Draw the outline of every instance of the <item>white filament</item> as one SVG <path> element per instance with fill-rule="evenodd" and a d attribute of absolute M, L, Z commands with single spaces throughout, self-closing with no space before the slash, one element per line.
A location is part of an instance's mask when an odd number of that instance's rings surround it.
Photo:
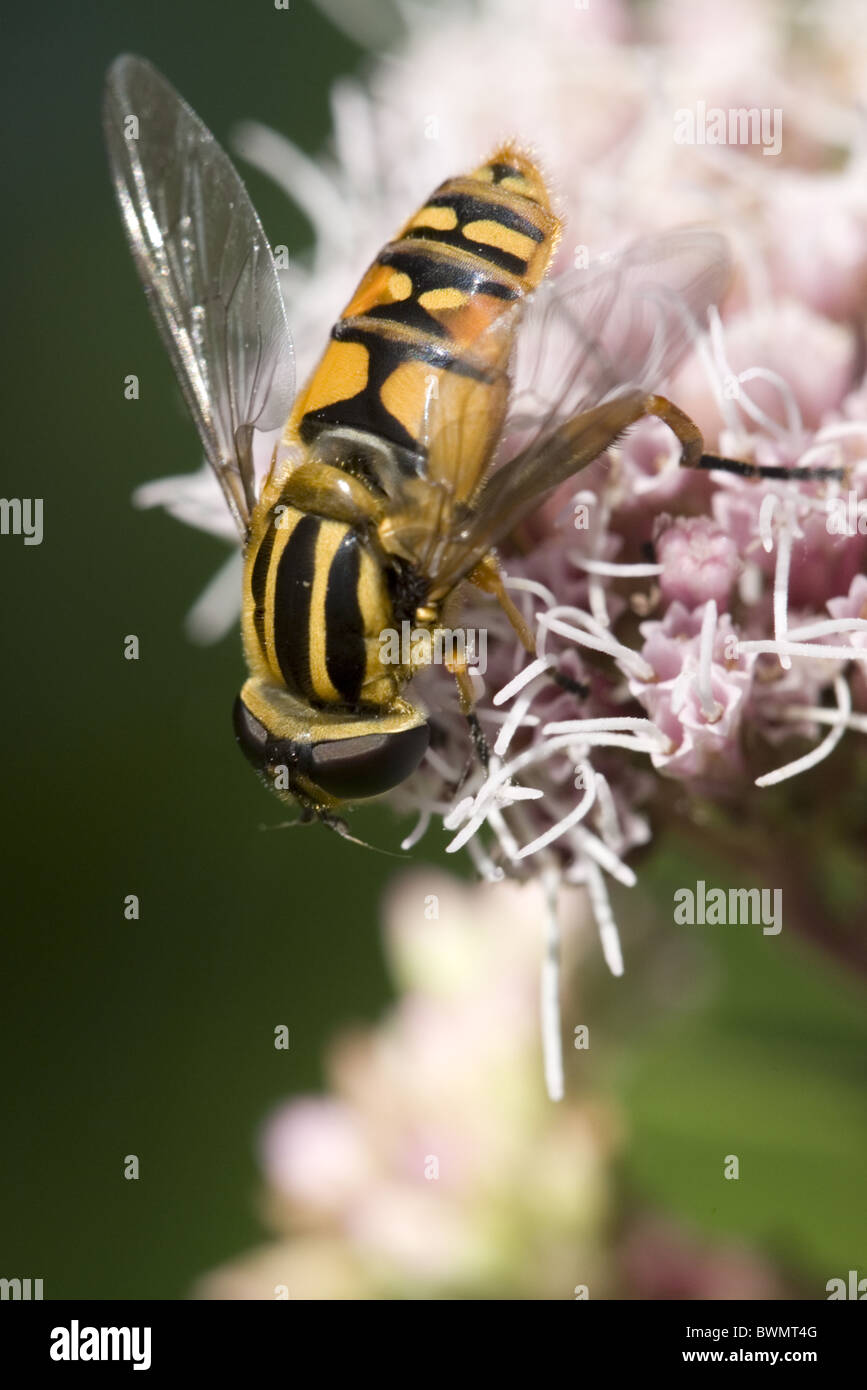
<path fill-rule="evenodd" d="M 712 667 L 714 642 L 717 626 L 717 606 L 715 600 L 710 599 L 706 604 L 701 629 L 699 660 L 696 686 L 703 713 L 710 723 L 717 721 L 723 712 L 722 707 L 714 698 L 712 684 Z"/>
<path fill-rule="evenodd" d="M 786 524 L 779 528 L 777 539 L 777 559 L 775 568 L 773 598 L 775 637 L 779 643 L 785 642 L 788 619 L 788 596 L 791 560 L 794 536 L 794 526 L 791 511 L 787 507 Z M 780 652 L 780 664 L 785 671 L 791 668 L 791 662 L 788 656 Z"/>
<path fill-rule="evenodd" d="M 412 831 L 401 841 L 401 849 L 405 851 L 411 850 L 422 839 L 430 824 L 432 814 L 430 809 L 425 808 L 420 811 L 418 819 L 416 824 Z"/>
<path fill-rule="evenodd" d="M 738 653 L 747 652 L 781 654 L 791 657 L 806 657 L 812 659 L 846 661 L 850 660 L 867 661 L 867 649 L 861 649 L 850 646 L 835 647 L 830 645 L 792 642 L 787 640 L 782 642 L 769 640 L 743 640 L 738 642 Z"/>
<path fill-rule="evenodd" d="M 515 858 L 519 860 L 529 857 L 554 842 L 580 822 L 590 810 L 596 799 L 596 790 L 594 773 L 591 765 L 585 762 L 580 767 L 587 781 L 584 794 L 576 806 L 556 824 L 518 851 Z"/>
<path fill-rule="evenodd" d="M 584 862 L 587 889 L 598 929 L 604 957 L 611 973 L 616 977 L 621 977 L 625 971 L 619 934 L 612 910 L 604 879 L 598 866 L 591 858 L 586 858 Z"/>
<path fill-rule="evenodd" d="M 540 980 L 540 1003 L 545 1081 L 549 1098 L 555 1102 L 564 1099 L 564 1086 L 560 998 L 560 950 L 561 940 L 557 909 L 559 879 L 556 871 L 548 870 L 542 875 L 546 901 L 544 950 Z"/>
<path fill-rule="evenodd" d="M 506 702 L 539 675 L 554 666 L 554 659 L 550 657 L 543 658 L 539 657 L 532 661 L 499 691 L 493 697 L 493 705 L 498 706 Z"/>
<path fill-rule="evenodd" d="M 838 718 L 834 726 L 826 737 L 816 748 L 806 755 L 756 780 L 756 785 L 763 787 L 776 784 L 810 769 L 830 755 L 842 738 L 847 726 L 847 720 L 851 712 L 851 696 L 848 685 L 844 679 L 838 676 L 834 684 L 838 705 Z"/>

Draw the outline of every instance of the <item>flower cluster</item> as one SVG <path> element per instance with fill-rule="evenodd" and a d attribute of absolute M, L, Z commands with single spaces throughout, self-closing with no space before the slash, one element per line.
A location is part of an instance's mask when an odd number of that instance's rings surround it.
<path fill-rule="evenodd" d="M 605 880 L 635 883 L 628 855 L 650 839 L 654 814 L 705 797 L 754 817 L 768 787 L 812 770 L 848 734 L 867 732 L 867 385 L 864 375 L 867 310 L 867 153 L 862 115 L 867 85 L 867 39 L 855 0 L 788 8 L 781 0 L 737 1 L 721 13 L 683 0 L 633 10 L 616 0 L 584 7 L 553 0 L 456 0 L 406 9 L 406 31 L 396 47 L 371 63 L 363 81 L 343 80 L 333 88 L 333 147 L 315 164 L 275 133 L 248 124 L 238 133 L 239 152 L 279 180 L 310 217 L 316 237 L 308 260 L 285 274 L 285 292 L 302 372 L 313 365 L 324 335 L 372 252 L 440 180 L 474 164 L 509 133 L 539 150 L 567 222 L 554 277 L 573 268 L 579 251 L 612 251 L 649 232 L 699 221 L 724 231 L 734 252 L 734 283 L 666 390 L 702 429 L 708 451 L 769 466 L 826 468 L 828 479 L 750 478 L 680 469 L 678 444 L 660 421 L 644 421 L 547 503 L 501 551 L 510 591 L 536 632 L 538 659 L 530 660 L 490 602 L 468 596 L 465 622 L 491 631 L 487 673 L 476 678 L 480 719 L 493 751 L 488 769 L 470 767 L 466 727 L 435 671 L 418 683 L 433 712 L 436 736 L 422 769 L 393 798 L 419 817 L 403 844 L 413 846 L 437 817 L 488 880 L 543 872 L 587 887 L 611 969 L 623 968 Z M 205 474 L 142 488 L 138 499 L 228 535 Z M 194 611 L 196 630 L 213 634 L 230 621 L 238 567 L 234 558 Z M 754 111 L 774 122 L 779 141 L 722 140 L 708 113 Z M 328 13 L 360 29 L 377 8 L 328 2 Z M 553 667 L 589 688 L 582 700 L 551 682 Z"/>
<path fill-rule="evenodd" d="M 785 1292 L 773 1270 L 747 1250 L 703 1248 L 659 1218 L 631 1218 L 611 1240 L 617 1200 L 612 1161 L 622 1148 L 619 1110 L 593 1087 L 590 1050 L 574 1051 L 576 1079 L 563 1106 L 549 1105 L 539 1084 L 534 961 L 539 943 L 526 923 L 546 910 L 539 884 L 468 887 L 445 874 L 404 873 L 392 887 L 384 918 L 386 953 L 400 999 L 380 1025 L 345 1036 L 333 1047 L 327 1064 L 328 1094 L 298 1097 L 277 1111 L 264 1127 L 259 1148 L 265 1181 L 263 1214 L 276 1239 L 205 1277 L 197 1296 L 226 1300 L 637 1297 L 772 1298 Z M 585 909 L 573 893 L 567 908 L 574 967 L 591 946 L 592 934 Z"/>

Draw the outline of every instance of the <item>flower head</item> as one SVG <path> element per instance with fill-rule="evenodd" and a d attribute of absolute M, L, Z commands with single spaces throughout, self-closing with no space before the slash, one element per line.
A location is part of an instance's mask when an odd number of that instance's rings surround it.
<path fill-rule="evenodd" d="M 436 817 L 487 879 L 545 874 L 587 887 L 611 968 L 623 968 L 605 881 L 635 882 L 629 854 L 650 837 L 652 817 L 669 806 L 672 780 L 687 797 L 715 797 L 755 817 L 766 787 L 808 771 L 864 725 L 867 612 L 864 599 L 865 534 L 835 525 L 841 509 L 867 507 L 867 403 L 861 330 L 867 298 L 867 178 L 858 103 L 864 100 L 865 46 L 854 6 L 845 0 L 799 11 L 795 26 L 784 25 L 779 4 L 742 5 L 721 25 L 683 0 L 654 7 L 526 5 L 517 0 L 415 5 L 402 40 L 359 81 L 341 80 L 333 90 L 333 146 L 316 164 L 272 132 L 245 125 L 237 143 L 244 156 L 276 177 L 309 214 L 316 234 L 309 258 L 284 276 L 301 371 L 312 365 L 328 327 L 368 258 L 436 182 L 469 165 L 512 130 L 540 150 L 567 220 L 553 284 L 583 248 L 603 253 L 650 231 L 702 219 L 726 230 L 733 245 L 736 275 L 729 298 L 704 324 L 693 325 L 690 351 L 667 389 L 704 430 L 706 449 L 766 466 L 827 468 L 827 481 L 746 478 L 681 469 L 677 442 L 660 421 L 644 421 L 550 499 L 500 550 L 509 592 L 535 633 L 537 656 L 530 659 L 490 600 L 467 595 L 464 623 L 490 632 L 487 672 L 474 675 L 478 714 L 493 754 L 486 769 L 476 762 L 447 676 L 432 670 L 417 682 L 435 724 L 431 749 L 421 768 L 392 798 L 419 818 L 403 844 L 414 845 Z M 142 488 L 139 500 L 164 505 L 181 518 L 219 531 L 211 482 L 198 475 Z M 225 623 L 228 570 L 196 609 L 198 629 L 212 633 Z M 329 0 L 328 13 L 363 29 L 365 13 Z M 710 109 L 722 112 L 724 138 L 708 138 Z M 524 380 L 518 352 L 515 393 L 546 385 Z M 587 690 L 583 698 L 562 688 L 564 676 Z"/>
<path fill-rule="evenodd" d="M 386 910 L 386 950 L 401 998 L 379 1026 L 345 1035 L 330 1051 L 328 1095 L 296 1098 L 269 1119 L 260 1141 L 268 1219 L 281 1241 L 208 1278 L 200 1290 L 207 1297 L 273 1298 L 280 1285 L 294 1298 L 341 1297 L 570 1296 L 574 1283 L 606 1278 L 600 1245 L 611 1197 L 608 1159 L 618 1140 L 618 1120 L 612 1107 L 589 1093 L 565 1107 L 549 1107 L 538 1084 L 535 969 L 538 941 L 526 924 L 544 914 L 544 896 L 538 885 L 471 888 L 445 875 L 405 874 L 392 888 Z M 584 950 L 586 917 L 573 900 L 565 910 L 574 933 L 573 950 Z M 516 1265 L 514 1249 L 522 1244 L 525 1257 Z"/>
<path fill-rule="evenodd" d="M 614 1163 L 621 1153 L 623 1126 L 618 1107 L 594 1088 L 591 1051 L 575 1050 L 577 1081 L 562 1107 L 547 1104 L 539 1086 L 533 964 L 539 943 L 530 925 L 545 920 L 544 895 L 538 884 L 470 887 L 445 875 L 414 871 L 402 875 L 391 888 L 385 912 L 386 953 L 400 999 L 378 1025 L 346 1034 L 332 1049 L 326 1065 L 327 1093 L 294 1098 L 271 1115 L 258 1146 L 264 1189 L 262 1208 L 272 1237 L 267 1244 L 205 1276 L 197 1295 L 217 1299 L 517 1298 L 630 1297 L 774 1297 L 785 1292 L 775 1273 L 752 1251 L 709 1247 L 658 1218 L 623 1214 L 612 1237 L 617 1200 Z M 569 999 L 580 1017 L 574 983 L 593 941 L 586 909 L 573 893 L 564 911 L 570 930 Z"/>

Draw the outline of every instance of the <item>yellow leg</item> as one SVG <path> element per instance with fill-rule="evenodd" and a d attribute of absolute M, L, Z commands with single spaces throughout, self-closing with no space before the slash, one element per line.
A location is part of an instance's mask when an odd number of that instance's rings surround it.
<path fill-rule="evenodd" d="M 524 647 L 532 656 L 536 655 L 535 639 L 523 616 L 506 590 L 502 574 L 494 556 L 489 553 L 468 576 L 470 582 L 485 592 L 492 594 L 500 605 Z"/>
<path fill-rule="evenodd" d="M 501 571 L 495 557 L 490 553 L 469 575 L 470 582 L 496 598 L 526 650 L 533 658 L 537 656 L 535 637 L 521 613 L 507 592 Z M 554 668 L 550 673 L 552 679 L 568 692 L 583 699 L 589 692 L 588 687 Z"/>
<path fill-rule="evenodd" d="M 455 678 L 458 689 L 461 710 L 467 721 L 475 750 L 484 769 L 488 770 L 490 754 L 488 744 L 475 711 L 475 698 L 465 658 L 455 656 L 446 659 L 446 667 Z"/>
<path fill-rule="evenodd" d="M 641 414 L 658 418 L 672 431 L 681 445 L 681 454 L 680 465 L 686 467 L 698 467 L 704 451 L 704 441 L 698 426 L 680 409 L 666 398 L 658 395 L 650 395 L 643 398 L 641 405 Z"/>

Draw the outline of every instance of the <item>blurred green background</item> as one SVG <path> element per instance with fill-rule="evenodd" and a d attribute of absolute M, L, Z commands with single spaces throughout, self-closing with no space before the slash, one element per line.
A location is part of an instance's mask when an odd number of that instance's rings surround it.
<path fill-rule="evenodd" d="M 198 466 L 199 450 L 129 260 L 109 184 L 98 121 L 102 72 L 118 51 L 143 52 L 171 78 L 224 142 L 235 119 L 255 116 L 315 153 L 329 134 L 328 83 L 358 65 L 360 52 L 309 5 L 243 5 L 237 0 L 20 7 L 9 16 L 2 100 L 5 171 L 4 495 L 45 498 L 45 543 L 0 542 L 4 604 L 2 1098 L 0 1276 L 44 1278 L 46 1297 L 183 1297 L 197 1275 L 257 1241 L 255 1131 L 274 1102 L 320 1084 L 320 1053 L 336 1026 L 379 1016 L 389 994 L 378 934 L 378 901 L 396 863 L 315 831 L 261 833 L 282 818 L 232 746 L 229 711 L 244 669 L 235 637 L 204 651 L 186 643 L 182 616 L 225 555 L 225 547 L 158 514 L 134 512 L 128 499 L 137 483 Z M 735 928 L 707 939 L 695 1007 L 674 1014 L 617 1008 L 614 983 L 599 988 L 606 1010 L 595 1039 L 609 1080 L 627 1105 L 631 1130 L 625 1178 L 637 1193 L 709 1232 L 749 1235 L 783 1257 L 816 1292 L 864 1258 L 862 1071 L 866 1028 L 856 988 L 841 970 L 795 942 Z M 645 864 L 640 899 L 618 902 L 628 941 L 656 915 L 669 935 L 672 886 L 712 875 L 670 840 Z M 302 217 L 256 172 L 244 172 L 271 241 L 302 249 L 309 233 Z M 387 845 L 399 838 L 388 814 L 369 810 L 355 822 L 361 834 Z M 742 1181 L 708 1183 L 728 1151 L 741 1155 Z M 141 400 L 124 401 L 123 377 L 140 375 Z M 141 660 L 123 660 L 125 634 L 139 634 Z M 140 895 L 140 921 L 124 920 L 124 895 Z M 141 1181 L 124 1181 L 123 1159 L 140 1156 Z M 291 1050 L 274 1051 L 273 1028 L 289 1026 Z"/>

